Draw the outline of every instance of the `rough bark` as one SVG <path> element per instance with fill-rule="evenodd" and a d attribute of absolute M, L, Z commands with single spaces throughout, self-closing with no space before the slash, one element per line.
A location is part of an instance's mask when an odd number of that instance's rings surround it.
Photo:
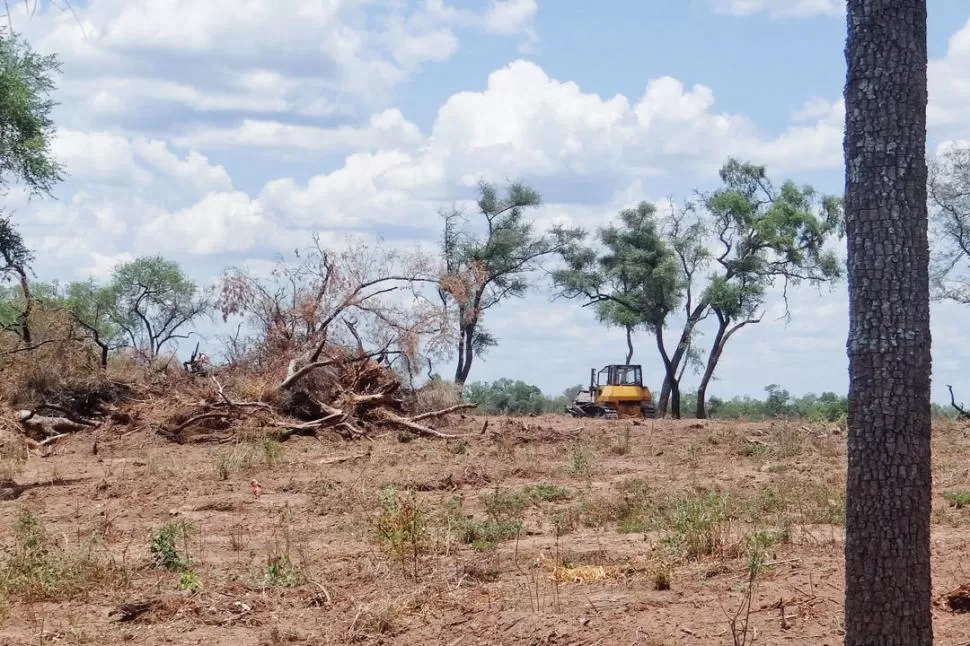
<path fill-rule="evenodd" d="M 848 456 L 845 557 L 845 645 L 850 646 L 932 645 L 930 546 L 931 474 L 930 351 L 926 165 L 927 43 L 926 0 L 848 0 L 846 62 L 845 202 L 850 318 L 847 352 L 849 360 Z"/>

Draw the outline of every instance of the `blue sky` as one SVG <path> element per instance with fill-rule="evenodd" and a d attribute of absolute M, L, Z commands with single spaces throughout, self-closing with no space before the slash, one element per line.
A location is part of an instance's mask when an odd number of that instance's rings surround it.
<path fill-rule="evenodd" d="M 38 258 L 36 269 L 41 278 L 106 276 L 115 263 L 157 250 L 179 261 L 201 283 L 213 282 L 227 264 L 264 268 L 269 257 L 308 243 L 314 230 L 338 246 L 346 233 L 432 249 L 439 234 L 437 209 L 474 197 L 474 179 L 525 179 L 540 189 L 547 204 L 534 214 L 540 227 L 559 221 L 595 228 L 638 201 L 686 197 L 692 189 L 712 187 L 718 166 L 731 154 L 765 164 L 777 181 L 789 177 L 831 193 L 842 191 L 841 154 L 844 6 L 840 0 L 685 0 L 678 2 L 547 0 L 320 0 L 291 2 L 216 0 L 91 0 L 74 4 L 78 18 L 53 9 L 30 18 L 15 13 L 14 23 L 38 51 L 60 53 L 64 73 L 59 82 L 56 153 L 71 174 L 51 202 L 9 199 Z M 739 333 L 725 352 L 712 395 L 762 394 L 765 384 L 777 383 L 796 393 L 846 388 L 846 294 L 843 286 L 828 293 L 802 288 L 792 300 L 792 321 L 779 321 L 780 297 L 773 295 L 763 323 Z M 622 359 L 625 344 L 619 331 L 598 328 L 590 313 L 569 302 L 551 302 L 548 287 L 542 284 L 526 298 L 489 312 L 485 320 L 501 342 L 472 372 L 471 380 L 513 377 L 537 384 L 551 395 L 585 379 L 589 368 Z M 930 87 L 929 154 L 943 142 L 970 140 L 970 8 L 961 0 L 929 0 Z M 970 378 L 962 377 L 970 348 L 965 308 L 934 305 L 934 398 L 944 399 L 946 382 L 970 393 Z M 663 372 L 651 338 L 640 337 L 635 357 L 651 383 L 659 385 Z M 204 328 L 211 353 L 219 350 L 214 329 Z"/>

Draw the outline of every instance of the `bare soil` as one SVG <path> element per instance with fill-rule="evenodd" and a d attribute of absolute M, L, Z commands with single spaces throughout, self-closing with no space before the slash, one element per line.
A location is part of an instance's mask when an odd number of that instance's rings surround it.
<path fill-rule="evenodd" d="M 841 644 L 844 432 L 834 424 L 643 421 L 585 421 L 553 416 L 521 419 L 489 418 L 487 431 L 467 439 L 446 441 L 391 433 L 369 440 L 294 438 L 282 444 L 256 438 L 217 446 L 177 445 L 143 431 L 110 430 L 71 437 L 28 459 L 15 477 L 18 486 L 0 490 L 0 540 L 4 548 L 4 590 L 0 599 L 0 644 L 205 644 L 209 646 L 344 644 L 624 644 Z M 970 445 L 965 424 L 941 421 L 936 428 L 933 550 L 936 641 L 941 644 L 967 644 L 970 616 L 950 609 L 945 595 L 970 581 L 965 564 L 970 513 Z M 179 528 L 184 520 L 189 531 L 172 545 L 185 567 L 171 571 L 154 564 L 149 539 L 164 526 Z M 485 418 L 457 415 L 446 425 L 451 432 L 477 432 Z M 751 609 L 731 625 L 749 590 Z"/>

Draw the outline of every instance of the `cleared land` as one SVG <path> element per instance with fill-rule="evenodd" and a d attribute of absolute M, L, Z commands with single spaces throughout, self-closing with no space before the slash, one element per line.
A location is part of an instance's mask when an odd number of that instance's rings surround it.
<path fill-rule="evenodd" d="M 417 438 L 393 432 L 357 442 L 295 437 L 283 443 L 254 435 L 229 445 L 176 445 L 150 432 L 108 428 L 72 436 L 27 459 L 14 480 L 2 493 L 0 524 L 3 545 L 0 643 L 9 644 L 422 644 L 742 644 L 841 644 L 844 432 L 834 424 L 588 421 L 551 417 L 489 419 L 485 433 L 459 440 Z M 933 557 L 938 644 L 966 644 L 970 619 L 950 608 L 945 595 L 970 580 L 965 564 L 970 520 L 969 426 L 942 420 L 936 426 Z M 455 415 L 438 428 L 477 433 L 484 417 Z M 750 616 L 744 605 L 751 579 Z"/>

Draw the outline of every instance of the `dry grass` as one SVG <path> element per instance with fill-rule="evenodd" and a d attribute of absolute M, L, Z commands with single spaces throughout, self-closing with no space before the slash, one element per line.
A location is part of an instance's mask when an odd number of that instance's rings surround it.
<path fill-rule="evenodd" d="M 275 431 L 252 419 L 235 425 L 223 445 L 174 445 L 158 436 L 157 428 L 187 419 L 201 400 L 214 397 L 213 382 L 130 360 L 114 361 L 105 377 L 90 369 L 89 356 L 52 343 L 30 355 L 8 355 L 1 394 L 9 405 L 33 406 L 43 401 L 117 402 L 123 408 L 98 427 L 96 456 L 93 433 L 81 433 L 41 452 L 26 453 L 8 411 L 0 414 L 0 477 L 31 485 L 10 495 L 0 522 L 0 642 L 14 644 L 62 641 L 108 645 L 182 640 L 187 633 L 204 644 L 447 643 L 462 636 L 498 634 L 504 642 L 670 643 L 686 634 L 701 643 L 720 643 L 729 633 L 732 614 L 747 601 L 746 585 L 757 570 L 751 624 L 763 643 L 815 644 L 839 639 L 845 434 L 834 424 L 659 421 L 648 425 L 547 416 L 527 420 L 492 417 L 483 435 L 481 417 L 452 416 L 449 431 L 473 435 L 444 442 L 384 432 L 359 443 L 299 437 L 281 444 Z M 941 420 L 934 430 L 934 584 L 946 590 L 967 581 L 959 565 L 970 515 L 970 442 L 965 424 Z M 219 381 L 240 400 L 272 401 L 280 375 L 239 370 L 219 374 Z M 453 385 L 437 383 L 414 394 L 412 412 L 444 408 L 459 401 Z M 942 612 L 936 620 L 940 638 L 961 637 L 958 618 Z M 122 622 L 108 612 L 133 601 L 149 604 L 138 617 Z M 781 598 L 785 621 L 771 611 Z"/>

